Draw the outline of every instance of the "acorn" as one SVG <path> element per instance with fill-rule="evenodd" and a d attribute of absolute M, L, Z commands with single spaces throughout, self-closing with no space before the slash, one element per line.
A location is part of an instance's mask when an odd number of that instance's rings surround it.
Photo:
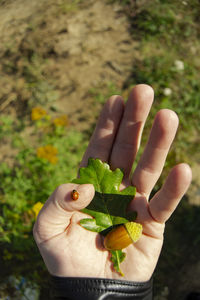
<path fill-rule="evenodd" d="M 104 241 L 104 247 L 108 250 L 120 250 L 127 247 L 131 244 L 137 242 L 141 236 L 142 232 L 142 225 L 138 223 L 134 222 L 128 222 L 124 224 L 122 224 L 114 228 L 105 236 Z"/>

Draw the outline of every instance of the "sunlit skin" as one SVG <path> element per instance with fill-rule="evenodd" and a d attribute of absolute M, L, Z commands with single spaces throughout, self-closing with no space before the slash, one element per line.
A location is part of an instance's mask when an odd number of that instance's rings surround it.
<path fill-rule="evenodd" d="M 99 234 L 86 230 L 79 225 L 79 220 L 85 217 L 79 210 L 87 206 L 94 196 L 94 187 L 89 184 L 79 185 L 70 183 L 59 186 L 49 198 L 40 212 L 34 226 L 34 236 L 47 268 L 52 275 L 71 277 L 98 277 L 137 281 L 145 281 L 151 278 L 159 257 L 163 242 L 163 235 L 165 227 L 165 223 L 173 212 L 190 184 L 192 175 L 190 167 L 183 163 L 176 165 L 171 171 L 162 187 L 149 202 L 149 196 L 162 171 L 170 146 L 175 136 L 178 125 L 178 117 L 173 111 L 166 109 L 161 110 L 157 113 L 144 151 L 133 174 L 130 179 L 131 168 L 140 144 L 140 139 L 144 125 L 152 104 L 154 96 L 151 86 L 141 84 L 132 89 L 126 105 L 120 96 L 112 96 L 105 104 L 80 166 L 86 166 L 89 157 L 100 158 L 103 162 L 108 162 L 113 170 L 118 167 L 123 168 L 125 175 L 121 189 L 131 184 L 137 187 L 137 194 L 129 206 L 129 210 L 138 211 L 137 221 L 143 225 L 143 233 L 139 241 L 129 246 L 124 250 L 127 256 L 121 267 L 124 277 L 113 270 L 108 251 L 103 246 L 103 239 Z M 72 190 L 77 190 L 79 197 L 75 202 L 71 196 Z"/>

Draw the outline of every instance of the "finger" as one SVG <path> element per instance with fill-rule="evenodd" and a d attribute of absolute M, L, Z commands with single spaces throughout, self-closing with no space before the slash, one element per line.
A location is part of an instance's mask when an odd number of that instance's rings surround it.
<path fill-rule="evenodd" d="M 192 173 L 190 167 L 186 164 L 182 163 L 174 167 L 167 178 L 165 183 L 161 189 L 151 200 L 149 204 L 149 210 L 152 216 L 157 222 L 162 223 L 166 222 L 169 218 L 173 212 L 183 196 L 187 190 L 190 184 L 192 177 Z"/>
<path fill-rule="evenodd" d="M 111 156 L 110 163 L 113 170 L 118 167 L 123 169 L 126 177 L 128 177 L 131 170 L 134 159 L 139 147 L 142 131 L 147 117 L 153 101 L 154 94 L 153 89 L 149 86 L 144 84 L 140 84 L 133 88 L 128 99 L 123 117 L 123 118 L 120 124 L 120 127 L 115 140 Z"/>
<path fill-rule="evenodd" d="M 174 138 L 178 127 L 178 118 L 176 114 L 172 111 L 167 109 L 163 109 L 158 112 L 154 121 L 150 136 L 146 146 L 143 154 L 140 159 L 138 164 L 133 174 L 132 181 L 133 185 L 136 187 L 138 192 L 148 197 L 151 191 L 159 177 L 162 171 L 169 149 Z"/>
<path fill-rule="evenodd" d="M 92 157 L 93 158 L 98 158 L 105 162 L 107 162 L 109 158 L 115 136 L 123 113 L 124 107 L 124 103 L 121 97 L 116 95 L 109 98 L 109 99 L 105 104 L 101 113 L 97 124 L 94 132 L 90 140 L 89 145 L 85 153 L 82 161 L 80 167 L 87 166 L 88 158 Z"/>
<path fill-rule="evenodd" d="M 67 184 L 63 184 L 59 186 L 49 198 L 44 205 L 38 216 L 38 217 L 34 226 L 34 235 L 36 238 L 37 242 L 39 242 L 47 240 L 51 237 L 59 234 L 65 231 L 70 222 L 73 213 L 82 209 L 86 207 L 90 203 L 94 196 L 94 186 L 91 184 L 85 184 L 79 185 L 71 183 Z M 73 190 L 77 191 L 79 196 L 77 200 L 73 200 L 71 194 Z"/>

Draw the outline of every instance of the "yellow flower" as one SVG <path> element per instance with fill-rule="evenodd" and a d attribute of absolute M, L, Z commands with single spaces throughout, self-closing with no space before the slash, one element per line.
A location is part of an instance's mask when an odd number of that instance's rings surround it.
<path fill-rule="evenodd" d="M 32 210 L 34 213 L 35 215 L 35 217 L 36 219 L 40 211 L 43 206 L 44 205 L 40 202 L 38 202 L 33 205 Z"/>
<path fill-rule="evenodd" d="M 53 147 L 55 146 L 50 145 L 46 145 L 46 146 L 39 147 L 37 150 L 37 157 L 41 158 L 45 158 L 46 159 L 53 164 L 57 163 L 58 158 L 56 157 L 58 156 L 56 156 L 58 152 L 57 148 Z"/>
<path fill-rule="evenodd" d="M 39 107 L 36 107 L 32 109 L 31 115 L 31 119 L 34 121 L 42 119 L 43 117 L 47 115 L 47 113 L 43 108 Z"/>
<path fill-rule="evenodd" d="M 54 125 L 57 126 L 64 126 L 62 127 L 67 126 L 69 125 L 69 121 L 66 115 L 63 115 L 59 117 L 54 119 L 53 122 Z"/>

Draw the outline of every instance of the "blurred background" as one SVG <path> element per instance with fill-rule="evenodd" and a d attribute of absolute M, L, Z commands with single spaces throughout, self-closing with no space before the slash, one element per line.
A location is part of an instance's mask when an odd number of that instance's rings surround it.
<path fill-rule="evenodd" d="M 148 83 L 155 89 L 155 102 L 145 128 L 140 155 L 146 141 L 155 113 L 162 108 L 169 108 L 176 111 L 180 119 L 180 124 L 176 139 L 169 154 L 163 173 L 153 192 L 159 189 L 170 168 L 175 164 L 184 161 L 191 165 L 193 172 L 193 181 L 191 187 L 167 225 L 164 246 L 154 277 L 154 300 L 183 299 L 191 291 L 200 291 L 200 152 L 200 79 L 200 0 L 183 0 L 125 0 L 119 1 L 93 0 L 0 0 L 0 267 L 0 299 L 5 300 L 15 299 L 44 300 L 49 299 L 48 274 L 32 237 L 32 225 L 42 205 L 57 186 L 75 178 L 79 163 L 86 148 L 101 108 L 110 95 L 121 94 L 126 100 L 131 89 L 137 83 Z"/>

